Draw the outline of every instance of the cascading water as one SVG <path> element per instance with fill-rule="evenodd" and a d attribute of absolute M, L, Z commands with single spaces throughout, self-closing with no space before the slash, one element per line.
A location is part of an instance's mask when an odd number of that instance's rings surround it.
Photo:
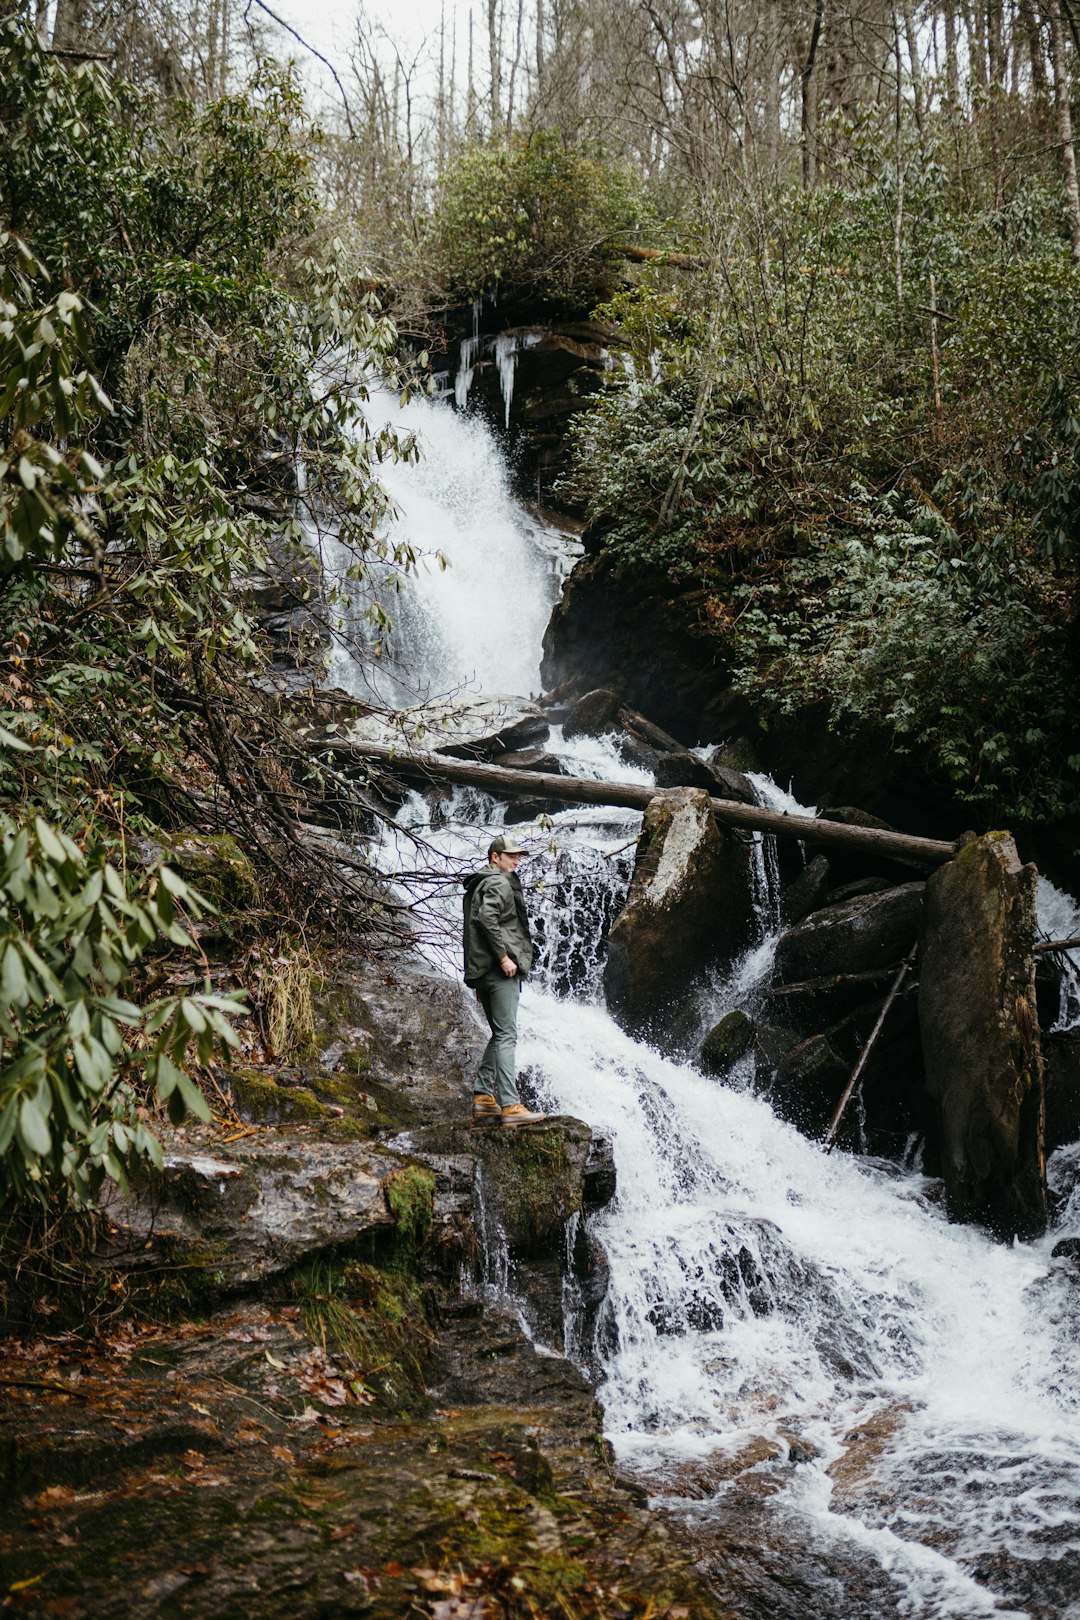
<path fill-rule="evenodd" d="M 1057 1230 L 1041 1242 L 1007 1248 L 945 1219 L 936 1183 L 883 1162 L 820 1152 L 752 1093 L 749 1067 L 725 1086 L 622 1033 L 604 1009 L 600 987 L 605 933 L 625 894 L 640 817 L 626 811 L 571 808 L 524 832 L 535 854 L 525 874 L 540 949 L 537 972 L 523 992 L 519 1057 L 545 1107 L 579 1116 L 613 1139 L 619 1183 L 616 1201 L 591 1222 L 610 1262 L 610 1289 L 593 1345 L 566 1344 L 597 1366 L 607 1431 L 621 1463 L 688 1526 L 728 1613 L 765 1616 L 1064 1617 L 1080 1614 L 1080 1294 L 1075 1272 L 1049 1258 L 1055 1237 L 1080 1229 L 1080 1144 L 1055 1154 L 1049 1177 L 1060 1204 Z M 512 564 L 513 592 L 488 549 L 494 534 L 511 532 L 522 549 L 531 541 L 509 509 L 504 479 L 478 496 L 464 487 L 494 449 L 476 445 L 481 429 L 449 414 L 427 431 L 429 458 L 448 457 L 418 493 L 396 492 L 414 536 L 440 546 L 455 525 L 463 548 L 454 565 L 469 582 L 464 616 L 450 596 L 438 607 L 439 631 L 409 648 L 411 675 L 437 686 L 447 677 L 446 644 L 471 668 L 496 670 L 499 689 L 533 687 L 539 632 L 551 601 L 541 555 Z M 433 828 L 427 803 L 413 794 L 400 818 L 424 829 L 434 860 L 461 870 L 479 861 L 503 810 L 484 795 L 456 793 Z M 710 1017 L 746 1001 L 767 974 L 778 923 L 774 853 L 757 845 L 759 935 L 732 971 L 702 988 Z M 565 741 L 556 729 L 547 743 L 576 775 L 633 778 L 609 741 Z M 458 893 L 446 891 L 442 906 L 449 957 L 456 955 Z M 485 501 L 491 527 L 460 522 L 453 502 Z M 1043 895 L 1044 927 L 1064 924 L 1067 897 Z M 459 491 L 445 514 L 435 490 Z M 779 790 L 763 779 L 757 791 L 776 804 Z M 398 856 L 390 838 L 383 855 L 390 871 Z"/>
<path fill-rule="evenodd" d="M 401 435 L 416 435 L 420 460 L 383 463 L 379 477 L 398 510 L 384 535 L 389 545 L 410 544 L 421 554 L 417 570 L 401 587 L 396 579 L 384 595 L 392 625 L 379 660 L 355 657 L 357 647 L 370 652 L 373 639 L 364 602 L 341 610 L 342 632 L 332 651 L 326 683 L 369 700 L 373 694 L 390 704 L 415 703 L 429 696 L 460 690 L 527 694 L 538 690 L 541 640 L 564 572 L 572 560 L 574 543 L 531 517 L 510 498 L 507 467 L 491 434 L 481 422 L 456 415 L 439 402 L 418 398 L 403 406 L 395 394 L 375 392 L 369 413 L 373 429 L 387 424 Z M 351 559 L 331 539 L 326 543 L 343 592 L 349 592 L 347 572 Z"/>

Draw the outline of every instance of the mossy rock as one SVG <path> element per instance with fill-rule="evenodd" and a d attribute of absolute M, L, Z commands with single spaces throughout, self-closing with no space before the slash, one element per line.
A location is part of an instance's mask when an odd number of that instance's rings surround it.
<path fill-rule="evenodd" d="M 762 767 L 754 746 L 747 738 L 737 737 L 725 743 L 715 750 L 711 762 L 715 766 L 744 775 L 761 771 Z"/>
<path fill-rule="evenodd" d="M 705 1037 L 700 1056 L 701 1067 L 706 1073 L 719 1077 L 726 1075 L 747 1050 L 753 1037 L 754 1024 L 745 1012 L 735 1008 L 714 1026 Z"/>
<path fill-rule="evenodd" d="M 583 1208 L 584 1172 L 590 1137 L 586 1127 L 575 1121 L 516 1131 L 495 1130 L 473 1133 L 494 1209 L 505 1232 L 511 1252 L 525 1257 L 562 1251 L 566 1222 Z"/>
<path fill-rule="evenodd" d="M 410 1251 L 415 1251 L 425 1242 L 432 1229 L 436 1178 L 431 1170 L 415 1165 L 410 1165 L 392 1173 L 384 1180 L 384 1192 L 389 1209 L 394 1218 L 396 1235 L 400 1244 Z"/>
<path fill-rule="evenodd" d="M 245 1066 L 237 1066 L 229 1071 L 228 1080 L 237 1112 L 245 1122 L 265 1124 L 329 1122 L 332 1117 L 327 1107 L 303 1084 L 283 1085 L 268 1072 Z"/>
<path fill-rule="evenodd" d="M 211 901 L 225 915 L 245 912 L 255 907 L 259 899 L 259 889 L 254 866 L 230 834 L 208 835 L 186 833 L 161 842 L 162 860 L 201 894 Z"/>

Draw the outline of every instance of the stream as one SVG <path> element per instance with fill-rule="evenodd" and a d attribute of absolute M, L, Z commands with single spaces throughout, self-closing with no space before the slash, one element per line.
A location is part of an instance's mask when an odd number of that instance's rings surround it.
<path fill-rule="evenodd" d="M 610 1265 L 610 1288 L 592 1342 L 583 1344 L 572 1318 L 560 1352 L 589 1365 L 598 1382 L 606 1432 L 621 1465 L 680 1526 L 729 1611 L 742 1616 L 1080 1617 L 1080 1273 L 1050 1255 L 1056 1239 L 1080 1232 L 1080 1143 L 1057 1151 L 1049 1168 L 1058 1211 L 1055 1229 L 1038 1242 L 1004 1247 L 944 1216 L 940 1185 L 912 1167 L 841 1153 L 827 1157 L 753 1094 L 750 1059 L 723 1085 L 673 1056 L 630 1039 L 607 1015 L 600 987 L 604 935 L 626 892 L 640 817 L 631 811 L 572 808 L 516 829 L 534 855 L 522 869 L 540 952 L 522 999 L 519 1062 L 530 1101 L 583 1119 L 614 1142 L 619 1193 L 589 1224 Z M 536 693 L 541 635 L 574 550 L 515 505 L 500 448 L 482 423 L 430 401 L 391 413 L 420 436 L 422 461 L 390 471 L 401 536 L 449 557 L 450 567 L 424 566 L 415 589 L 400 596 L 394 654 L 406 673 L 397 702 L 430 692 Z M 434 867 L 458 872 L 480 864 L 505 808 L 479 792 L 456 791 L 433 824 L 425 799 L 411 794 L 398 821 L 424 834 Z M 760 837 L 754 847 L 758 932 L 731 973 L 702 981 L 698 1008 L 703 1029 L 766 983 L 778 929 L 776 854 Z M 623 764 L 611 739 L 565 741 L 556 727 L 547 745 L 575 775 L 651 782 L 648 774 Z M 433 902 L 437 926 L 426 948 L 446 971 L 457 971 L 458 891 Z M 1076 904 L 1044 883 L 1040 914 L 1049 932 L 1076 922 Z M 365 694 L 371 679 L 339 651 L 328 681 Z M 416 860 L 391 833 L 382 852 L 387 872 Z M 779 786 L 756 778 L 761 801 L 797 808 Z M 1063 1000 L 1062 1021 L 1080 1017 L 1075 985 Z M 510 1300 L 528 1322 L 528 1298 Z"/>

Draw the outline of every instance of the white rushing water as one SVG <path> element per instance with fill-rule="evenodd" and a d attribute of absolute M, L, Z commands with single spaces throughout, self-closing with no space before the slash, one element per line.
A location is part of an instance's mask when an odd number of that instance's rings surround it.
<path fill-rule="evenodd" d="M 375 392 L 368 414 L 372 430 L 387 425 L 418 440 L 420 460 L 383 463 L 378 473 L 398 512 L 384 528 L 390 545 L 408 543 L 420 552 L 419 568 L 402 590 L 391 590 L 384 601 L 393 626 L 387 637 L 375 637 L 361 614 L 342 613 L 344 636 L 334 647 L 326 683 L 367 699 L 374 693 L 391 703 L 411 702 L 460 689 L 527 695 L 538 692 L 541 640 L 559 588 L 562 537 L 533 519 L 510 496 L 506 462 L 484 423 L 452 413 L 443 403 L 419 397 L 402 407 L 396 394 Z M 374 639 L 386 641 L 379 670 L 353 656 L 356 645 L 370 647 Z M 325 542 L 342 587 L 351 558 L 337 551 L 332 536 Z"/>
<path fill-rule="evenodd" d="M 538 972 L 522 994 L 520 1060 L 545 1108 L 578 1116 L 613 1140 L 619 1185 L 614 1203 L 590 1222 L 610 1264 L 610 1287 L 593 1346 L 577 1346 L 598 1365 L 606 1429 L 620 1461 L 693 1525 L 705 1548 L 731 1534 L 734 1512 L 824 1584 L 808 1610 L 801 1586 L 736 1613 L 912 1616 L 914 1620 L 1021 1615 L 1057 1620 L 1080 1612 L 1080 1289 L 1068 1266 L 1050 1259 L 1056 1236 L 1080 1232 L 1080 1145 L 1056 1154 L 1050 1180 L 1061 1201 L 1058 1229 L 1039 1242 L 1005 1247 L 944 1217 L 938 1184 L 880 1161 L 824 1154 L 753 1094 L 749 1059 L 727 1086 L 621 1032 L 601 1003 L 604 936 L 628 884 L 639 817 L 621 810 L 571 808 L 519 831 L 535 854 L 523 872 L 541 948 Z M 534 686 L 537 650 L 551 595 L 534 568 L 516 562 L 510 607 L 487 549 L 493 535 L 513 533 L 515 547 L 530 542 L 488 492 L 490 527 L 459 524 L 466 606 L 439 599 L 457 661 L 496 669 L 499 688 Z M 754 847 L 759 934 L 735 968 L 700 988 L 708 1018 L 748 1002 L 768 972 L 778 927 L 776 851 L 760 840 Z M 426 801 L 413 794 L 399 819 L 425 830 L 435 860 L 462 871 L 480 862 L 503 809 L 479 794 L 457 794 L 432 828 Z M 430 455 L 453 449 L 451 469 L 429 478 L 425 522 L 445 531 L 436 489 L 462 486 L 489 460 L 472 435 L 483 431 L 447 414 L 444 428 L 426 429 Z M 565 742 L 556 728 L 548 742 L 577 775 L 649 779 L 621 763 L 610 740 Z M 1075 927 L 1075 904 L 1045 890 L 1040 903 L 1043 928 Z M 422 679 L 443 680 L 442 642 L 432 637 L 411 649 Z M 459 893 L 448 889 L 436 905 L 455 955 Z M 797 809 L 768 779 L 755 779 L 762 800 Z M 855 1569 L 873 1596 L 860 1600 L 858 1580 L 832 1572 Z M 383 854 L 391 871 L 400 855 L 391 839 Z M 503 1256 L 498 1285 L 514 1287 Z"/>

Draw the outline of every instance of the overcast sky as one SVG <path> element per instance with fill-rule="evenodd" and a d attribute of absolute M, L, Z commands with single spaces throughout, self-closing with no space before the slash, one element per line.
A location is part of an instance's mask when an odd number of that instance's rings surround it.
<path fill-rule="evenodd" d="M 363 9 L 372 24 L 381 24 L 407 60 L 420 48 L 426 38 L 430 38 L 435 52 L 441 15 L 444 9 L 448 32 L 452 24 L 458 29 L 460 38 L 458 61 L 463 66 L 470 8 L 466 0 L 363 0 Z M 326 57 L 345 81 L 349 64 L 349 50 L 362 0 L 267 0 L 268 5 L 312 46 Z M 336 95 L 330 75 L 315 61 L 307 57 L 299 45 L 279 30 L 284 55 L 291 52 L 303 66 L 305 80 L 317 94 Z M 478 13 L 475 28 L 482 22 Z"/>

